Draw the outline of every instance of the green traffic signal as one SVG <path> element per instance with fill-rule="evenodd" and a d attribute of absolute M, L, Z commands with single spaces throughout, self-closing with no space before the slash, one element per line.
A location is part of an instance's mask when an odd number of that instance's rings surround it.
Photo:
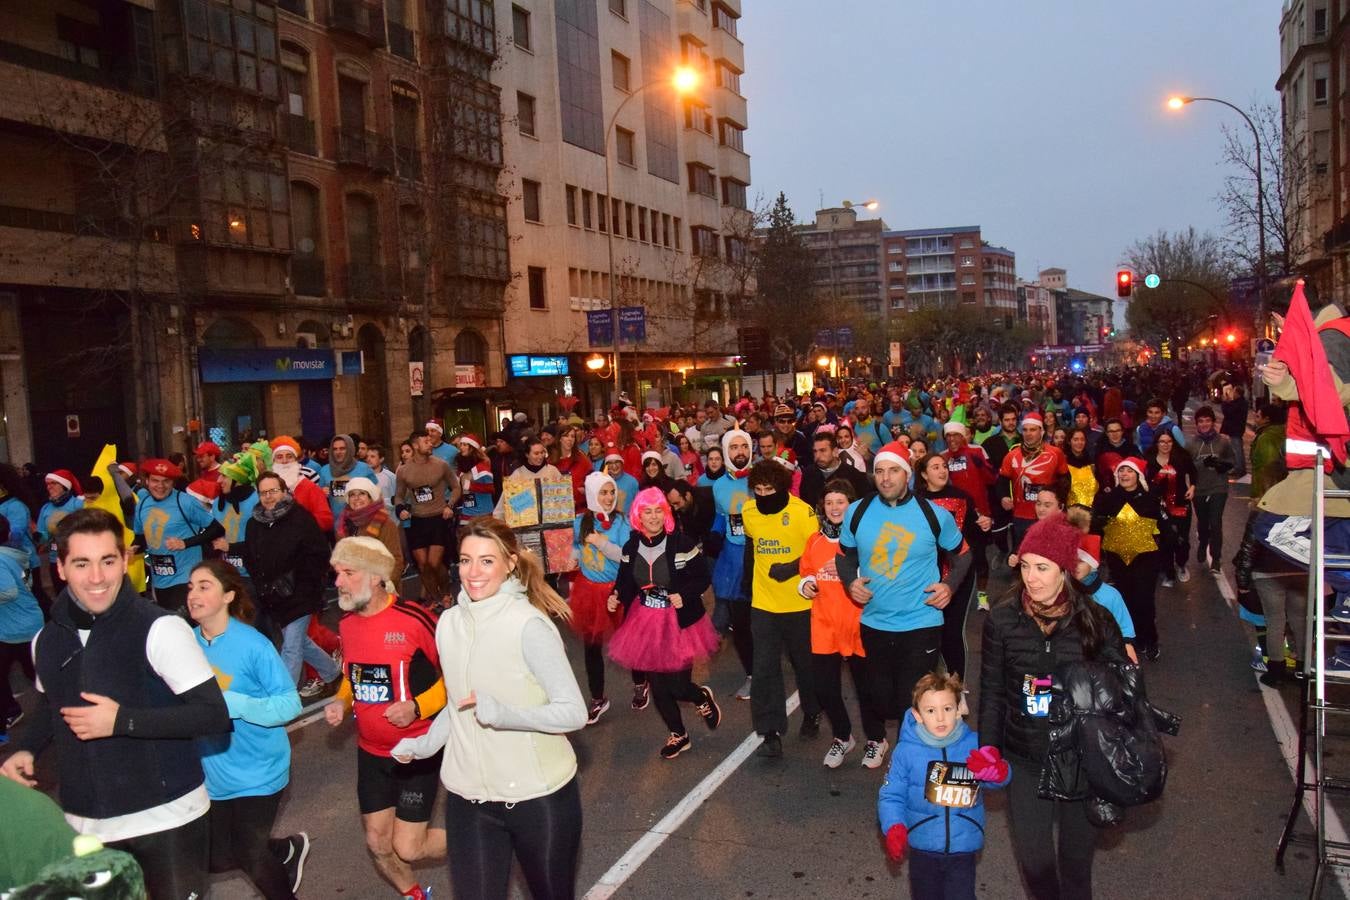
<path fill-rule="evenodd" d="M 1155 289 L 1160 285 L 1161 279 L 1156 273 L 1149 273 L 1144 280 L 1145 286 L 1151 289 Z"/>

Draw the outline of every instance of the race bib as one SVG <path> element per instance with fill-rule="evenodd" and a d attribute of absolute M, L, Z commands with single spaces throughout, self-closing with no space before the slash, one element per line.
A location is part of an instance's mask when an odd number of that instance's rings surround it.
<path fill-rule="evenodd" d="M 1023 680 L 1022 692 L 1024 696 L 1024 712 L 1029 716 L 1037 718 L 1047 717 L 1049 713 L 1052 680 L 1051 676 L 1037 676 L 1025 673 Z"/>
<path fill-rule="evenodd" d="M 971 809 L 977 804 L 979 796 L 979 784 L 965 765 L 939 760 L 931 760 L 928 766 L 925 781 L 925 797 L 929 802 L 939 806 L 960 809 Z"/>
<path fill-rule="evenodd" d="M 431 502 L 434 498 L 433 489 L 429 486 L 422 486 L 415 489 L 414 494 L 414 502 L 423 503 Z"/>
<path fill-rule="evenodd" d="M 642 602 L 645 607 L 656 609 L 663 609 L 671 606 L 668 589 L 656 586 L 651 586 L 642 589 Z"/>
<path fill-rule="evenodd" d="M 354 662 L 350 664 L 349 678 L 354 701 L 369 704 L 383 704 L 394 702 L 391 666 L 384 664 L 367 664 Z"/>
<path fill-rule="evenodd" d="M 730 536 L 744 538 L 745 532 L 742 515 L 738 513 L 731 513 L 728 519 L 730 528 L 729 531 Z"/>
<path fill-rule="evenodd" d="M 968 460 L 963 456 L 954 457 L 948 461 L 949 472 L 961 472 L 966 470 L 968 465 Z"/>
<path fill-rule="evenodd" d="M 1024 499 L 1025 501 L 1034 503 L 1042 488 L 1041 485 L 1028 482 L 1024 484 Z"/>
<path fill-rule="evenodd" d="M 245 568 L 244 562 L 242 557 L 236 554 L 226 554 L 224 560 L 233 567 L 242 572 Z"/>
<path fill-rule="evenodd" d="M 176 559 L 171 555 L 150 554 L 149 557 L 151 571 L 152 575 L 159 577 L 173 577 L 176 573 Z"/>
<path fill-rule="evenodd" d="M 344 481 L 333 482 L 330 486 L 330 496 L 335 499 L 344 499 L 346 494 L 347 486 L 345 479 Z"/>

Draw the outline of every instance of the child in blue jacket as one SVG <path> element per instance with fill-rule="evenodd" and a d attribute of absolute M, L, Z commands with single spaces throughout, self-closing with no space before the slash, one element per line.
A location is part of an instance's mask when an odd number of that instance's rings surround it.
<path fill-rule="evenodd" d="M 981 787 L 1006 787 L 1011 777 L 1009 766 L 994 746 L 979 747 L 977 736 L 961 718 L 962 683 L 958 675 L 929 673 L 914 688 L 912 713 L 903 717 L 898 745 L 879 795 L 878 812 L 888 857 L 898 863 L 910 847 L 910 883 L 913 900 L 975 900 L 975 854 L 983 847 L 985 818 Z"/>

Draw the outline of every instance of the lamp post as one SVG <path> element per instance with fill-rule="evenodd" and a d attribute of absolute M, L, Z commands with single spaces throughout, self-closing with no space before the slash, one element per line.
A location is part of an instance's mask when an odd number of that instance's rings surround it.
<path fill-rule="evenodd" d="M 610 152 L 610 136 L 623 109 L 637 96 L 652 87 L 667 85 L 680 97 L 696 89 L 700 81 L 700 74 L 693 68 L 681 66 L 675 69 L 669 80 L 660 79 L 646 82 L 630 92 L 619 105 L 609 119 L 604 132 L 605 201 L 610 207 L 605 211 L 609 226 L 606 230 L 608 265 L 608 291 L 613 343 L 613 375 L 615 386 L 615 401 L 621 393 L 620 338 L 619 310 L 617 296 L 614 250 L 614 234 L 618 225 L 612 188 Z"/>
<path fill-rule="evenodd" d="M 837 259 L 837 228 L 832 224 L 830 231 L 829 264 L 831 283 L 831 326 L 833 355 L 838 358 L 842 349 L 839 340 L 839 302 L 836 267 Z M 879 208 L 879 201 L 875 199 L 870 199 L 861 203 L 845 200 L 841 202 L 841 207 L 847 210 L 861 208 L 871 212 Z"/>
<path fill-rule="evenodd" d="M 1261 136 L 1254 122 L 1244 110 L 1230 102 L 1218 98 L 1206 97 L 1172 96 L 1167 102 L 1167 107 L 1175 111 L 1181 110 L 1185 106 L 1196 101 L 1214 102 L 1227 107 L 1238 113 L 1251 131 L 1254 140 L 1256 156 L 1256 174 L 1257 190 L 1256 209 L 1258 220 L 1258 255 L 1257 278 L 1260 316 L 1264 321 L 1266 304 L 1265 292 L 1266 284 L 1267 258 L 1265 237 L 1264 196 L 1262 161 Z M 1258 326 L 1264 325 L 1263 320 Z"/>

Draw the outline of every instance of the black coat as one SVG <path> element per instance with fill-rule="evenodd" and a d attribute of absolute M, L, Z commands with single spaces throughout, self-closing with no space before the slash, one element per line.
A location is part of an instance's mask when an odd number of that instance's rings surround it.
<path fill-rule="evenodd" d="M 265 523 L 252 516 L 247 523 L 243 550 L 245 565 L 253 581 L 258 605 L 279 628 L 303 616 L 319 612 L 322 608 L 322 597 L 329 565 L 330 547 L 327 538 L 309 511 L 296 502 L 287 513 L 274 522 Z"/>
<path fill-rule="evenodd" d="M 1029 715 L 1023 689 L 1027 678 L 1050 678 L 1064 664 L 1084 659 L 1080 631 L 1074 618 L 1066 619 L 1048 636 L 1043 633 L 1036 621 L 1023 611 L 1019 600 L 998 605 L 989 614 L 983 631 L 978 731 L 983 743 L 998 747 L 1001 751 L 1043 763 L 1048 755 L 1050 724 L 1047 699 L 1046 715 L 1041 717 Z M 1095 658 L 1110 662 L 1126 662 L 1123 639 L 1119 629 L 1109 613 L 1093 604 L 1103 638 Z M 1084 598 L 1076 598 L 1074 603 L 1086 603 Z"/>
<path fill-rule="evenodd" d="M 845 460 L 841 459 L 841 463 L 836 470 L 827 477 L 820 468 L 813 463 L 805 466 L 800 487 L 800 498 L 814 508 L 818 507 L 823 495 L 825 486 L 830 480 L 839 479 L 846 481 L 853 487 L 856 500 L 874 492 L 873 486 L 867 475 L 856 469 Z"/>
<path fill-rule="evenodd" d="M 709 558 L 715 558 L 720 552 L 722 544 L 722 535 L 713 533 L 712 528 L 716 514 L 715 501 L 711 487 L 695 487 L 691 488 L 692 506 L 675 514 L 676 528 L 686 534 L 702 546 L 703 554 Z"/>

